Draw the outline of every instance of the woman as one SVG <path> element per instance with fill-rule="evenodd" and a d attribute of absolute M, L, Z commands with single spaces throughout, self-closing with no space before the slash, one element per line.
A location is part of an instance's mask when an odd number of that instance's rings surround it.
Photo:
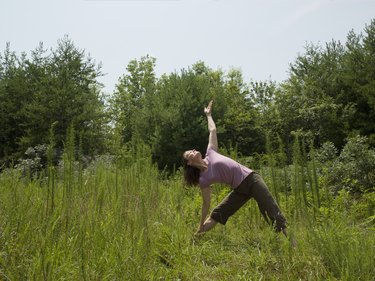
<path fill-rule="evenodd" d="M 286 237 L 286 221 L 278 206 L 260 175 L 235 161 L 218 153 L 218 146 L 216 130 L 216 126 L 211 115 L 212 109 L 212 100 L 204 110 L 207 117 L 209 134 L 209 141 L 205 158 L 202 158 L 201 152 L 194 150 L 188 150 L 183 153 L 184 165 L 185 170 L 184 174 L 185 182 L 189 185 L 199 185 L 203 201 L 202 204 L 200 223 L 196 234 L 201 234 L 213 228 L 218 222 L 225 225 L 230 216 L 231 216 L 252 197 L 256 200 L 261 213 L 267 222 L 272 224 L 277 231 L 282 231 Z M 207 217 L 210 208 L 211 194 L 210 184 L 220 183 L 229 185 L 232 190 L 228 195 L 211 213 L 209 217 Z"/>

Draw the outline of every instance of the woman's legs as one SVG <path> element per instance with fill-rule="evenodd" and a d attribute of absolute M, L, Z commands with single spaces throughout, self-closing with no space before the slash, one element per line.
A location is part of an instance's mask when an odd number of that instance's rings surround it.
<path fill-rule="evenodd" d="M 238 193 L 234 190 L 227 195 L 217 207 L 215 207 L 211 213 L 210 218 L 217 222 L 221 223 L 221 224 L 225 225 L 230 216 L 231 216 L 251 198 Z"/>
<path fill-rule="evenodd" d="M 266 222 L 273 225 L 277 231 L 282 231 L 286 236 L 286 220 L 264 181 L 260 175 L 254 172 L 253 172 L 235 189 L 230 193 L 223 200 L 211 213 L 210 218 L 214 221 L 225 225 L 228 219 L 252 197 L 256 200 L 260 211 Z"/>
<path fill-rule="evenodd" d="M 212 229 L 217 223 L 215 220 L 210 217 L 208 217 L 204 223 L 203 228 L 203 232 L 206 232 Z"/>
<path fill-rule="evenodd" d="M 277 204 L 264 181 L 259 174 L 254 173 L 253 177 L 255 180 L 251 189 L 251 195 L 256 201 L 258 205 L 260 211 L 262 215 L 268 223 L 273 225 L 277 231 L 282 231 L 286 236 L 286 231 L 282 230 L 286 228 L 286 220 Z"/>

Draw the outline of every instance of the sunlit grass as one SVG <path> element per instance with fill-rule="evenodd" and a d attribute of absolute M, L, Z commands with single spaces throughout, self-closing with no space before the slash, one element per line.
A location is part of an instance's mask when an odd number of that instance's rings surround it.
<path fill-rule="evenodd" d="M 304 183 L 301 178 L 303 169 L 313 169 L 311 165 L 300 166 L 296 161 L 290 172 L 276 167 L 265 167 L 259 170 L 266 180 L 271 179 L 273 191 L 278 192 L 279 203 L 288 218 L 290 235 L 298 241 L 297 247 L 293 248 L 289 240 L 272 230 L 262 219 L 255 202 L 251 201 L 223 226 L 218 226 L 199 239 L 192 237 L 199 220 L 201 197 L 198 189 L 184 189 L 178 173 L 167 180 L 161 178 L 156 166 L 152 164 L 147 151 L 139 150 L 120 157 L 115 161 L 97 161 L 85 170 L 78 170 L 66 154 L 65 166 L 51 170 L 47 179 L 43 174 L 38 178 L 23 177 L 15 170 L 7 170 L 0 175 L 0 279 L 5 280 L 370 280 L 375 275 L 373 262 L 374 250 L 374 229 L 369 226 L 357 225 L 325 204 L 324 215 L 310 207 L 318 201 Z M 229 190 L 217 185 L 214 189 L 212 204 L 218 203 Z M 285 178 L 291 183 L 291 189 L 285 194 Z M 326 200 L 321 192 L 321 200 Z"/>

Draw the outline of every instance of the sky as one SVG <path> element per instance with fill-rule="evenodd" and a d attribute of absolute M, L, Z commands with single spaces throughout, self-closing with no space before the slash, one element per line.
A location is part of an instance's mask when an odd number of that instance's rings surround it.
<path fill-rule="evenodd" d="M 97 64 L 101 63 L 104 76 L 98 80 L 105 85 L 104 92 L 112 93 L 119 78 L 126 73 L 126 67 L 130 61 L 148 55 L 156 58 L 155 72 L 158 77 L 162 75 L 188 68 L 198 61 L 202 61 L 210 68 L 227 72 L 233 68 L 242 71 L 244 82 L 269 80 L 281 82 L 288 78 L 289 65 L 294 62 L 297 56 L 304 53 L 306 44 L 322 45 L 333 40 L 345 43 L 348 32 L 353 29 L 358 35 L 375 17 L 375 0 L 0 0 L 0 53 L 4 51 L 8 42 L 10 49 L 18 54 L 25 52 L 29 55 L 42 41 L 45 49 L 56 48 L 59 40 L 66 35 L 73 41 L 75 46 L 83 50 L 95 60 Z"/>

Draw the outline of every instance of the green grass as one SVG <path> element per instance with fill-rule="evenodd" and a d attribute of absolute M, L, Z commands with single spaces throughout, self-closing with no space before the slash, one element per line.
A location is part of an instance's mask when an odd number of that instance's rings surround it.
<path fill-rule="evenodd" d="M 49 178 L 32 179 L 23 177 L 15 170 L 9 170 L 0 174 L 0 280 L 367 280 L 374 280 L 375 232 L 373 224 L 357 223 L 342 210 L 336 210 L 328 199 L 321 193 L 322 208 L 317 210 L 311 207 L 316 200 L 316 191 L 313 195 L 302 181 L 301 166 L 293 166 L 293 173 L 288 174 L 293 190 L 285 194 L 285 169 L 267 168 L 260 170 L 268 183 L 271 177 L 272 190 L 279 193 L 279 202 L 289 221 L 289 234 L 299 242 L 294 249 L 288 240 L 280 234 L 274 233 L 262 219 L 255 202 L 251 201 L 229 220 L 225 227 L 219 225 L 199 239 L 194 239 L 193 235 L 199 221 L 201 200 L 199 189 L 184 189 L 178 173 L 169 180 L 161 179 L 159 172 L 146 155 L 138 154 L 131 158 L 119 160 L 115 166 L 99 162 L 84 171 L 73 169 L 74 163 L 67 164 L 62 170 L 50 170 Z M 229 190 L 217 185 L 214 189 L 212 204 L 218 203 Z"/>

